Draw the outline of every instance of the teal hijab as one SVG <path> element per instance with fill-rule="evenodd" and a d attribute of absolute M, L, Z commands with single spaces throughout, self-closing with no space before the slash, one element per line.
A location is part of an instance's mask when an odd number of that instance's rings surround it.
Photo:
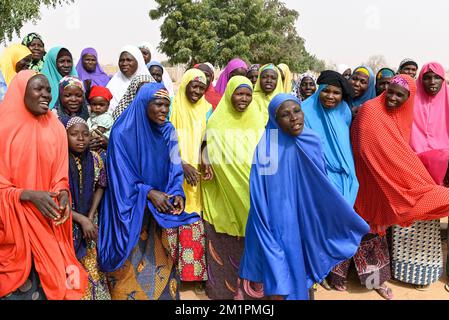
<path fill-rule="evenodd" d="M 51 49 L 46 55 L 44 59 L 44 64 L 42 72 L 48 79 L 51 87 L 52 99 L 50 105 L 50 109 L 54 109 L 56 103 L 57 103 L 59 96 L 59 83 L 63 76 L 59 72 L 57 68 L 57 58 L 59 53 L 62 49 L 66 49 L 67 51 L 69 50 L 63 47 L 59 46 Z M 78 76 L 75 66 L 74 64 L 70 73 L 71 76 Z"/>
<path fill-rule="evenodd" d="M 350 109 L 346 101 L 342 100 L 334 109 L 328 109 L 323 106 L 320 99 L 320 92 L 325 89 L 328 85 L 322 84 L 315 94 L 301 104 L 305 117 L 305 126 L 311 129 L 320 136 L 323 145 L 325 158 L 327 175 L 331 181 L 351 206 L 353 206 L 357 196 L 359 185 L 356 175 L 351 143 L 350 138 L 350 128 L 352 117 Z"/>

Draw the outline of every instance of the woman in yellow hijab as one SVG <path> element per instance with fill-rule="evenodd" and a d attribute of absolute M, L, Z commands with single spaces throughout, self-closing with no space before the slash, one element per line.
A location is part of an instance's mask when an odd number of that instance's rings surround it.
<path fill-rule="evenodd" d="M 213 179 L 202 183 L 204 210 L 204 221 L 208 238 L 207 257 L 208 264 L 209 280 L 206 285 L 206 293 L 211 300 L 232 300 L 235 294 L 233 290 L 238 280 L 238 267 L 240 258 L 243 252 L 244 239 L 250 204 L 249 195 L 249 177 L 255 149 L 265 129 L 264 116 L 256 105 L 252 103 L 253 90 L 251 81 L 245 77 L 235 75 L 228 84 L 224 96 L 207 125 L 207 155 L 213 170 Z"/>
<path fill-rule="evenodd" d="M 280 68 L 283 83 L 284 93 L 291 94 L 293 90 L 293 82 L 292 84 L 293 79 L 293 75 L 288 65 L 284 64 L 280 64 L 277 66 L 279 70 Z"/>
<path fill-rule="evenodd" d="M 204 96 L 207 82 L 205 74 L 200 69 L 191 69 L 184 74 L 179 90 L 174 99 L 172 112 L 170 120 L 176 129 L 178 136 L 180 154 L 183 165 L 185 180 L 183 187 L 186 195 L 186 212 L 202 214 L 203 209 L 201 197 L 201 175 L 206 178 L 208 176 L 200 173 L 201 155 L 201 148 L 205 135 L 207 118 L 212 112 L 212 105 L 207 102 Z M 207 274 L 205 252 L 205 233 L 203 221 L 202 220 L 192 225 L 180 227 L 178 231 L 177 251 L 179 259 L 178 263 L 179 273 L 182 281 L 190 282 L 195 281 L 207 281 Z"/>
<path fill-rule="evenodd" d="M 269 117 L 268 110 L 268 106 L 273 98 L 278 94 L 284 92 L 281 72 L 279 70 L 274 64 L 265 64 L 260 70 L 260 74 L 254 89 L 253 99 L 253 103 L 257 105 L 259 109 L 262 113 L 264 118 L 264 122 L 267 123 Z"/>
<path fill-rule="evenodd" d="M 26 46 L 19 44 L 14 44 L 7 48 L 0 57 L 0 70 L 7 86 L 8 86 L 16 74 L 20 71 L 29 69 L 32 59 L 32 52 Z"/>

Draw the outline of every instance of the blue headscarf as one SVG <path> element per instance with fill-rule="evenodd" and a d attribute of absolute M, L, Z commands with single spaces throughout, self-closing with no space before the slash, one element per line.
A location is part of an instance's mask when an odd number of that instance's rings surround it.
<path fill-rule="evenodd" d="M 360 97 L 356 98 L 350 98 L 349 103 L 350 107 L 359 107 L 363 105 L 366 101 L 376 98 L 377 95 L 375 86 L 376 82 L 375 75 L 373 71 L 370 67 L 366 66 L 360 66 L 355 69 L 354 73 L 358 71 L 358 69 L 364 68 L 365 69 L 369 72 L 369 84 L 367 89 Z"/>
<path fill-rule="evenodd" d="M 163 66 L 160 62 L 156 61 L 152 60 L 154 61 L 151 61 L 146 65 L 149 71 L 151 67 L 156 66 L 160 67 L 164 72 L 164 68 Z"/>
<path fill-rule="evenodd" d="M 184 213 L 178 216 L 158 212 L 153 205 L 147 198 L 148 193 L 153 189 L 172 195 L 186 197 L 182 188 L 184 180 L 182 165 L 180 159 L 176 132 L 172 124 L 167 122 L 163 125 L 156 125 L 147 118 L 147 107 L 149 103 L 158 97 L 164 85 L 156 83 L 150 83 L 145 85 L 140 89 L 136 98 L 115 123 L 111 131 L 107 156 L 108 188 L 106 189 L 99 222 L 98 260 L 102 270 L 106 272 L 113 272 L 122 266 L 138 242 L 142 226 L 144 215 L 147 209 L 159 225 L 163 228 L 173 228 L 194 223 L 200 219 L 199 214 L 190 214 Z M 164 91 L 168 100 L 168 92 Z"/>
<path fill-rule="evenodd" d="M 350 258 L 356 253 L 362 237 L 369 232 L 369 227 L 343 198 L 329 180 L 325 172 L 325 167 L 320 139 L 312 130 L 305 128 L 300 137 L 292 137 L 283 132 L 276 121 L 276 113 L 279 106 L 286 101 L 294 101 L 300 103 L 296 97 L 288 94 L 279 94 L 269 104 L 269 120 L 265 133 L 256 150 L 250 178 L 250 198 L 251 204 L 245 239 L 245 249 L 241 262 L 239 274 L 241 278 L 256 282 L 263 282 L 265 296 L 280 295 L 289 300 L 308 300 L 308 289 L 315 283 L 320 283 L 336 265 Z"/>
<path fill-rule="evenodd" d="M 157 61 L 151 61 L 146 65 L 149 71 L 152 68 L 150 67 L 156 66 L 161 68 L 164 75 L 166 73 L 164 68 L 162 64 Z M 164 83 L 163 78 L 161 82 L 163 85 Z"/>
<path fill-rule="evenodd" d="M 352 117 L 350 109 L 347 103 L 343 99 L 334 109 L 328 109 L 323 106 L 320 99 L 320 93 L 329 85 L 321 85 L 316 93 L 302 103 L 302 109 L 305 115 L 305 125 L 316 132 L 321 139 L 324 151 L 324 155 L 328 177 L 334 185 L 348 202 L 353 207 L 359 190 L 359 184 L 356 175 L 351 143 L 350 138 L 350 128 Z"/>

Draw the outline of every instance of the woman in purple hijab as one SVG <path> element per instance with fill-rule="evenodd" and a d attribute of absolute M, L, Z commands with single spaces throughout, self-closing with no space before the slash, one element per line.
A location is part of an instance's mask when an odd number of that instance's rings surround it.
<path fill-rule="evenodd" d="M 90 88 L 94 86 L 99 86 L 106 87 L 110 80 L 110 78 L 104 71 L 101 67 L 98 61 L 98 56 L 97 51 L 93 48 L 86 48 L 82 51 L 80 59 L 76 67 L 77 72 L 79 77 L 84 83 L 86 91 L 90 91 Z"/>
<path fill-rule="evenodd" d="M 242 76 L 246 76 L 246 74 L 248 70 L 248 65 L 242 60 L 238 58 L 235 58 L 230 61 L 225 68 L 221 74 L 216 84 L 215 88 L 218 93 L 223 96 L 226 89 L 226 87 L 228 83 L 231 78 L 238 75 Z"/>

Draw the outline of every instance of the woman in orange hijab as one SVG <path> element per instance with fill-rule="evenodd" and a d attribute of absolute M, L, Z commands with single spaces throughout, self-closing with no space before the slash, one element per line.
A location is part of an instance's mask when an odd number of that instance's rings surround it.
<path fill-rule="evenodd" d="M 21 71 L 13 79 L 4 100 L 0 106 L 0 194 L 0 299 L 15 300 L 41 299 L 58 300 L 80 300 L 87 286 L 87 274 L 77 260 L 75 255 L 72 238 L 72 222 L 69 201 L 67 137 L 64 129 L 54 114 L 48 111 L 51 98 L 51 89 L 47 78 L 32 71 Z"/>

